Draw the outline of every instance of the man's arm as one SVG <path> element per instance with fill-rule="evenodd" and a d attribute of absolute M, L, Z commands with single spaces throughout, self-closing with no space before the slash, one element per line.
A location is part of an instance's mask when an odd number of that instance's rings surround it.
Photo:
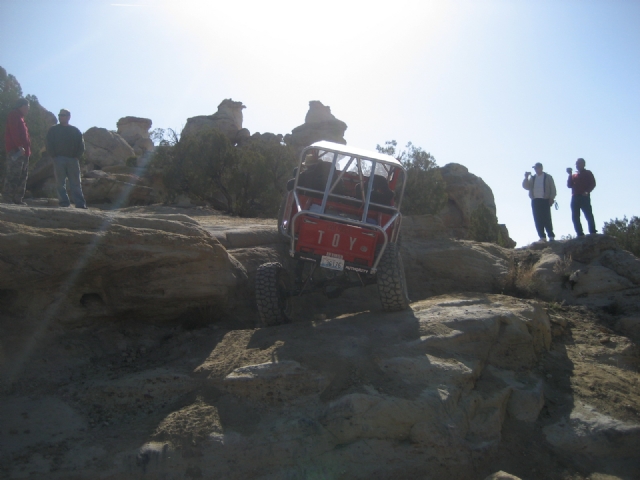
<path fill-rule="evenodd" d="M 567 183 L 567 187 L 569 188 L 573 188 L 574 184 L 573 178 L 573 174 L 571 173 L 570 172 L 568 178 Z"/>
<path fill-rule="evenodd" d="M 80 158 L 84 152 L 85 150 L 85 146 L 83 136 L 80 130 L 76 129 L 78 136 L 75 159 L 76 158 Z"/>
<path fill-rule="evenodd" d="M 47 133 L 46 140 L 46 150 L 49 155 L 53 158 L 57 157 L 55 150 L 54 143 L 54 128 L 50 127 Z"/>
<path fill-rule="evenodd" d="M 587 193 L 589 193 L 595 189 L 596 185 L 595 177 L 594 176 L 590 170 L 587 178 L 588 182 L 587 183 Z"/>

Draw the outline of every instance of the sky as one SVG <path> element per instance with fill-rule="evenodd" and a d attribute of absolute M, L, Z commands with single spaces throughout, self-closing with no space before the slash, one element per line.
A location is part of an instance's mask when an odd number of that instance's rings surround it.
<path fill-rule="evenodd" d="M 0 65 L 17 78 L 25 94 L 35 94 L 44 107 L 55 113 L 62 107 L 72 111 L 71 122 L 83 131 L 96 126 L 115 130 L 118 119 L 129 115 L 153 119 L 153 127 L 182 129 L 189 117 L 214 114 L 223 99 L 230 98 L 245 104 L 243 126 L 253 132 L 287 133 L 304 122 L 310 100 L 319 100 L 349 126 L 344 136 L 349 145 L 371 149 L 393 138 L 401 145 L 411 142 L 434 155 L 438 166 L 459 162 L 487 183 L 495 196 L 499 223 L 504 223 L 520 247 L 537 240 L 528 194 L 521 186 L 524 175 L 538 161 L 556 181 L 559 209 L 552 212 L 556 238 L 574 233 L 565 170 L 582 156 L 598 182 L 591 200 L 598 230 L 610 219 L 640 215 L 640 0 L 502 0 L 334 1 L 104 0 L 0 0 Z"/>

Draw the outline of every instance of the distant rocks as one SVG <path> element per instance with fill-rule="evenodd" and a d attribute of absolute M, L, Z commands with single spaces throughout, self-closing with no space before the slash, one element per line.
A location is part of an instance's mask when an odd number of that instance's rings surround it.
<path fill-rule="evenodd" d="M 181 133 L 181 137 L 195 135 L 200 132 L 215 129 L 223 133 L 235 144 L 240 140 L 246 138 L 249 132 L 243 130 L 243 115 L 242 111 L 245 107 L 241 102 L 230 99 L 225 99 L 220 104 L 216 113 L 206 116 L 198 116 L 189 118 Z"/>
<path fill-rule="evenodd" d="M 123 137 L 117 133 L 110 131 L 105 128 L 92 127 L 84 133 L 85 147 L 86 151 L 85 153 L 89 166 L 88 170 L 101 169 L 108 166 L 119 165 L 124 165 L 128 158 L 136 157 L 135 151 Z"/>
<path fill-rule="evenodd" d="M 150 138 L 149 131 L 152 125 L 151 119 L 129 116 L 120 119 L 117 123 L 117 132 L 133 149 L 136 156 L 141 156 L 148 152 L 152 152 L 154 147 L 153 142 Z"/>
<path fill-rule="evenodd" d="M 344 138 L 344 134 L 347 128 L 347 124 L 337 118 L 332 114 L 329 106 L 325 106 L 319 101 L 309 101 L 309 110 L 305 118 L 305 123 L 293 129 L 291 134 L 285 135 L 284 139 L 285 143 L 294 147 L 299 152 L 305 147 L 322 140 L 343 144 L 347 143 Z"/>

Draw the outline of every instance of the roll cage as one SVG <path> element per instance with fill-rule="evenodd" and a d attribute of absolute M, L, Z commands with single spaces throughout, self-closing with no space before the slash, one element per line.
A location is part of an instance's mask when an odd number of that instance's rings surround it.
<path fill-rule="evenodd" d="M 286 199 L 278 221 L 278 227 L 281 234 L 288 238 L 290 255 L 302 260 L 317 261 L 319 257 L 325 258 L 335 256 L 343 259 L 344 269 L 362 273 L 375 274 L 388 243 L 397 243 L 402 216 L 400 210 L 405 186 L 406 172 L 402 164 L 396 159 L 388 155 L 321 140 L 302 150 L 294 177 L 293 186 Z M 340 233 L 334 233 L 332 243 L 322 242 L 326 227 L 333 232 L 343 232 L 350 237 L 351 247 L 357 242 L 361 251 L 354 253 L 340 245 Z M 305 171 L 310 172 L 314 165 L 322 165 L 318 169 L 318 175 L 326 174 L 326 178 L 316 179 L 312 182 L 305 178 Z M 319 237 L 317 242 L 308 240 L 310 235 L 302 226 L 314 228 Z M 343 225 L 339 228 L 325 223 Z"/>

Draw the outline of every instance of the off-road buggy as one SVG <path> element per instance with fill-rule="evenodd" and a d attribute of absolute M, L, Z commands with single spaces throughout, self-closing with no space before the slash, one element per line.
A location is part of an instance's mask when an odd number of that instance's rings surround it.
<path fill-rule="evenodd" d="M 405 278 L 398 242 L 401 219 L 400 207 L 405 185 L 406 173 L 401 163 L 389 155 L 322 141 L 313 144 L 302 151 L 299 164 L 287 186 L 289 190 L 282 202 L 278 218 L 278 230 L 288 241 L 292 267 L 287 269 L 280 263 L 267 263 L 259 266 L 256 277 L 256 298 L 259 315 L 264 325 L 269 326 L 285 322 L 292 316 L 292 297 L 320 291 L 330 298 L 338 296 L 345 288 L 370 285 L 376 283 L 383 309 L 389 311 L 407 309 L 409 302 L 407 295 Z"/>

